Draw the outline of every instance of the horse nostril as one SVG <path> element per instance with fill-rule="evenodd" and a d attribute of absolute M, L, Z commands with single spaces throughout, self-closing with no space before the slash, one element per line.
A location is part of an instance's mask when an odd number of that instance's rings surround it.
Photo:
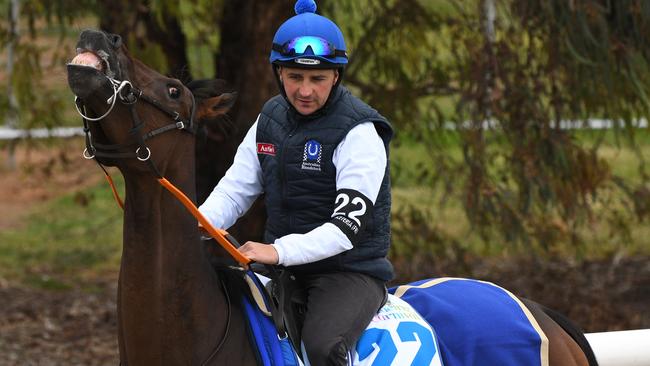
<path fill-rule="evenodd" d="M 111 42 L 112 40 L 113 45 L 115 48 L 119 48 L 122 44 L 122 38 L 118 35 L 113 34 L 112 37 Z"/>

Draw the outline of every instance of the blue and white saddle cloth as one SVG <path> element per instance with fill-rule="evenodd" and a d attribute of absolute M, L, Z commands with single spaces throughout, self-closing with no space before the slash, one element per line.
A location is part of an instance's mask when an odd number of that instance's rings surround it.
<path fill-rule="evenodd" d="M 493 284 L 481 281 L 449 278 L 421 281 L 391 289 L 387 302 L 373 319 L 358 341 L 350 360 L 357 366 L 458 366 L 462 365 L 501 366 L 548 366 L 548 341 L 532 316 L 512 294 Z M 302 365 L 289 341 L 279 339 L 271 318 L 265 291 L 257 276 L 250 274 L 247 279 L 253 295 L 254 304 L 244 297 L 244 308 L 247 314 L 251 334 L 258 349 L 258 359 L 263 366 L 287 366 Z"/>
<path fill-rule="evenodd" d="M 390 292 L 412 305 L 434 328 L 438 337 L 439 350 L 445 366 L 483 365 L 488 366 L 548 366 L 548 339 L 528 309 L 510 292 L 492 283 L 476 280 L 456 278 L 437 278 L 439 279 L 424 280 L 390 289 Z"/>

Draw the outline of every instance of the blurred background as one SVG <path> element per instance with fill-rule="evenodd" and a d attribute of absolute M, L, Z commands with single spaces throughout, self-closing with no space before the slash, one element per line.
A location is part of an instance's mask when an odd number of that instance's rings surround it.
<path fill-rule="evenodd" d="M 343 83 L 392 122 L 397 132 L 391 151 L 393 246 L 390 254 L 398 275 L 393 284 L 430 277 L 453 276 L 486 279 L 566 314 L 588 332 L 650 327 L 650 126 L 650 2 L 642 0 L 399 0 L 318 0 L 318 12 L 337 22 L 345 35 L 350 59 Z M 265 101 L 278 92 L 267 58 L 276 28 L 293 14 L 294 0 L 110 0 L 2 0 L 0 10 L 0 307 L 0 365 L 117 364 L 115 288 L 120 259 L 122 214 L 95 163 L 82 159 L 81 120 L 74 108 L 74 97 L 67 87 L 65 64 L 74 57 L 76 39 L 83 28 L 98 28 L 121 35 L 132 54 L 153 68 L 185 82 L 205 78 L 222 78 L 240 94 L 227 127 L 216 127 L 228 138 L 214 141 L 207 125 L 197 143 L 199 203 L 203 200 L 231 162 L 235 149 Z M 242 241 L 256 238 L 258 211 L 231 230 Z M 120 187 L 119 171 L 110 170 Z"/>

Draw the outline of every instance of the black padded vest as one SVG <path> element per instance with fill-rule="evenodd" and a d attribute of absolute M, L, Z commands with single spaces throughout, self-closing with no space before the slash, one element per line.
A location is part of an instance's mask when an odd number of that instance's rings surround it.
<path fill-rule="evenodd" d="M 268 218 L 265 231 L 265 241 L 271 243 L 277 238 L 293 233 L 306 233 L 330 220 L 335 207 L 336 189 L 336 170 L 332 160 L 334 150 L 351 129 L 360 123 L 372 121 L 383 142 L 388 157 L 389 144 L 393 131 L 388 121 L 375 110 L 351 94 L 344 86 L 339 86 L 330 96 L 328 104 L 314 115 L 305 117 L 298 114 L 281 95 L 272 98 L 264 106 L 258 120 L 257 135 L 257 149 L 262 172 Z M 351 271 L 363 273 L 387 281 L 393 278 L 393 269 L 387 258 L 390 242 L 390 212 L 391 204 L 389 166 L 388 161 L 384 178 L 368 225 L 352 249 L 338 255 L 313 263 L 289 267 L 296 273 L 319 273 L 339 271 Z"/>

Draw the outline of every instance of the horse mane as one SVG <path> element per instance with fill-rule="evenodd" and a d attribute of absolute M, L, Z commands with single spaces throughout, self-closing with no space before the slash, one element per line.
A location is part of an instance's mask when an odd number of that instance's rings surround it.
<path fill-rule="evenodd" d="M 208 259 L 213 269 L 222 280 L 227 291 L 231 294 L 243 294 L 252 299 L 252 294 L 250 293 L 250 289 L 244 278 L 245 272 L 233 258 L 223 249 L 219 245 L 213 238 L 209 240 L 202 240 L 204 250 L 204 254 Z"/>
<path fill-rule="evenodd" d="M 249 300 L 253 300 L 253 298 L 249 287 L 244 278 L 245 273 L 242 269 L 231 266 L 213 266 L 214 269 L 223 282 L 225 289 L 229 296 L 233 306 L 237 307 L 241 307 L 241 294 L 249 298 Z"/>

